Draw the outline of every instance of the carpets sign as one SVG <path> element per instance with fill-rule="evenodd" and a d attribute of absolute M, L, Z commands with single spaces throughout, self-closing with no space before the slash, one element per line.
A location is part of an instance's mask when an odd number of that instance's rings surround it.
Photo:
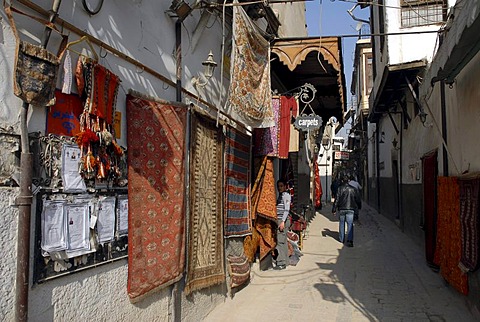
<path fill-rule="evenodd" d="M 316 115 L 301 115 L 296 118 L 294 125 L 298 130 L 308 131 L 309 130 L 315 130 L 320 128 L 322 124 L 322 119 L 320 116 Z"/>

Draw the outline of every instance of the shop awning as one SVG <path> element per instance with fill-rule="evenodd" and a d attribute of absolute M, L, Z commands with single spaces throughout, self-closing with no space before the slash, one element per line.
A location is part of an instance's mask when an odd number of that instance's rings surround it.
<path fill-rule="evenodd" d="M 378 92 L 375 97 L 373 104 L 370 108 L 370 112 L 368 120 L 371 122 L 376 122 L 381 116 L 383 114 L 387 112 L 399 102 L 405 94 L 405 92 L 408 88 L 408 83 L 406 79 L 412 84 L 416 84 L 416 77 L 426 69 L 427 62 L 424 60 L 386 66 L 384 70 L 381 83 Z"/>
<path fill-rule="evenodd" d="M 321 117 L 325 124 L 331 116 L 336 117 L 337 121 L 343 124 L 343 115 L 346 110 L 345 81 L 341 43 L 341 37 L 318 37 L 316 38 L 291 38 L 275 40 L 272 46 L 271 63 L 272 89 L 277 90 L 281 94 L 285 92 L 289 92 L 307 83 L 313 85 L 317 91 L 315 98 L 311 104 L 315 113 Z"/>

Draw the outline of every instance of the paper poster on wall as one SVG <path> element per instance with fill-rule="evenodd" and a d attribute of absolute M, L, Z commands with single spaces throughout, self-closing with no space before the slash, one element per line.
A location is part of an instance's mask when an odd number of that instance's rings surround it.
<path fill-rule="evenodd" d="M 86 252 L 90 251 L 89 230 L 89 207 L 88 203 L 80 203 L 78 204 L 69 204 L 65 206 L 67 224 L 68 240 L 68 246 L 67 255 L 70 257 L 79 256 L 78 250 L 81 255 L 82 251 Z M 75 253 L 73 256 L 73 251 Z"/>
<path fill-rule="evenodd" d="M 119 195 L 118 197 L 117 218 L 117 232 L 118 236 L 124 236 L 128 234 L 128 196 L 126 195 Z"/>
<path fill-rule="evenodd" d="M 66 224 L 64 213 L 64 207 L 67 203 L 64 201 L 54 201 L 45 199 L 43 202 L 43 209 L 41 215 L 41 223 L 42 227 L 41 236 L 41 249 L 46 252 L 51 252 L 65 250 L 67 249 Z"/>
<path fill-rule="evenodd" d="M 63 186 L 64 192 L 86 192 L 86 187 L 85 183 L 79 172 L 79 164 L 81 161 L 81 151 L 77 144 L 66 144 L 68 143 L 62 145 L 62 176 Z"/>
<path fill-rule="evenodd" d="M 115 209 L 116 197 L 100 197 L 97 206 L 97 227 L 98 241 L 101 243 L 108 242 L 114 239 L 115 225 Z"/>

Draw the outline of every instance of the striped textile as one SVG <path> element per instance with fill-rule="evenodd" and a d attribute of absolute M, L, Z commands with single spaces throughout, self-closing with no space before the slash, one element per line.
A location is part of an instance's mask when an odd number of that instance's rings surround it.
<path fill-rule="evenodd" d="M 252 228 L 250 210 L 249 185 L 250 167 L 249 168 L 250 150 L 250 137 L 240 133 L 234 129 L 230 128 L 226 130 L 225 163 L 225 192 L 225 204 L 224 237 L 240 237 L 252 234 Z"/>

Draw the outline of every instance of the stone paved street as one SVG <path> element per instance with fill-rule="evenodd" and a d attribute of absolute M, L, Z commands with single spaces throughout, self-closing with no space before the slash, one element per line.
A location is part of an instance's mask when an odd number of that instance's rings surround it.
<path fill-rule="evenodd" d="M 271 270 L 264 271 L 254 270 L 253 279 L 249 285 L 236 293 L 232 299 L 228 299 L 207 316 L 206 321 L 358 321 L 477 321 L 466 306 L 464 296 L 444 282 L 440 275 L 432 271 L 425 263 L 423 251 L 391 221 L 376 213 L 374 209 L 364 205 L 360 215 L 360 223 L 355 226 L 354 248 L 343 247 L 338 241 L 338 220 L 330 213 L 331 205 L 326 205 L 323 210 L 319 211 L 309 226 L 303 249 L 304 255 L 296 266 L 288 266 L 286 270 L 278 271 Z"/>

